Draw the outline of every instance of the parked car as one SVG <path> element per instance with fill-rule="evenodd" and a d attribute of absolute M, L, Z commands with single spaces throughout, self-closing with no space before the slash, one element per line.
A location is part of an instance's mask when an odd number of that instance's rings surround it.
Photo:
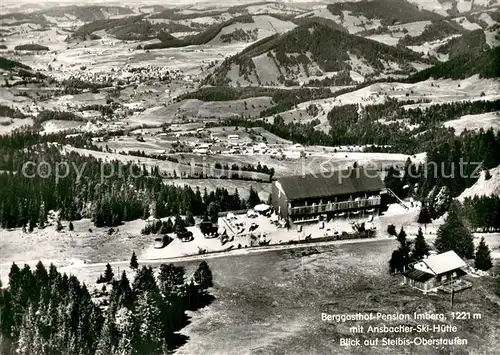
<path fill-rule="evenodd" d="M 186 229 L 182 230 L 177 232 L 177 237 L 183 242 L 188 242 L 193 240 L 194 239 L 193 234 L 192 232 Z"/>
<path fill-rule="evenodd" d="M 338 231 L 336 231 L 331 228 L 326 228 L 325 233 L 324 231 L 324 236 L 327 237 L 337 237 L 338 235 Z"/>
<path fill-rule="evenodd" d="M 199 224 L 199 227 L 204 236 L 211 235 L 216 235 L 218 230 L 218 226 L 213 224 L 213 223 L 208 221 L 204 221 Z"/>
<path fill-rule="evenodd" d="M 258 213 L 253 210 L 248 210 L 247 213 L 247 217 L 251 218 L 255 218 L 258 217 Z"/>
<path fill-rule="evenodd" d="M 165 236 L 156 237 L 154 241 L 154 248 L 160 249 L 165 247 L 168 243 L 169 238 L 168 237 L 167 235 L 163 235 Z"/>

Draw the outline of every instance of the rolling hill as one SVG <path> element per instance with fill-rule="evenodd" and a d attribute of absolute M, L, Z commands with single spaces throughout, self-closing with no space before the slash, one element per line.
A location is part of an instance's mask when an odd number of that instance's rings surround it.
<path fill-rule="evenodd" d="M 32 68 L 28 66 L 17 61 L 8 59 L 4 57 L 0 57 L 0 69 L 3 70 L 9 71 L 13 71 L 21 69 L 28 70 L 32 70 Z"/>
<path fill-rule="evenodd" d="M 144 48 L 146 50 L 155 49 L 184 47 L 192 45 L 199 45 L 206 44 L 215 39 L 221 32 L 225 28 L 234 24 L 238 23 L 242 24 L 247 23 L 253 23 L 253 17 L 248 15 L 247 15 L 234 18 L 220 24 L 216 24 L 211 26 L 204 31 L 200 33 L 194 35 L 188 36 L 182 39 L 174 38 L 163 40 L 159 43 L 154 43 L 145 45 Z"/>
<path fill-rule="evenodd" d="M 427 42 L 435 41 L 441 39 L 451 36 L 456 35 L 460 35 L 464 34 L 468 32 L 459 25 L 453 21 L 446 20 L 440 19 L 442 20 L 433 21 L 425 27 L 423 32 L 417 36 L 411 36 L 407 35 L 398 41 L 398 45 L 407 46 L 417 45 L 421 45 Z"/>
<path fill-rule="evenodd" d="M 33 68 L 18 61 L 13 60 L 0 56 L 0 74 L 3 72 L 8 73 L 10 78 L 12 76 L 17 76 L 21 78 L 32 78 L 43 79 L 47 77 L 41 73 L 34 70 Z"/>
<path fill-rule="evenodd" d="M 124 18 L 114 19 L 101 19 L 85 24 L 79 28 L 67 38 L 67 41 L 78 40 L 97 39 L 100 37 L 93 32 L 104 31 L 120 40 L 134 40 L 145 41 L 158 38 L 164 40 L 170 40 L 175 38 L 169 35 L 169 28 L 168 24 L 153 24 L 146 20 L 145 20 L 143 15 L 137 15 Z"/>
<path fill-rule="evenodd" d="M 442 18 L 440 15 L 426 10 L 422 10 L 416 5 L 403 0 L 384 0 L 370 1 L 365 0 L 357 2 L 341 2 L 328 5 L 327 8 L 338 20 L 340 24 L 347 28 L 350 28 L 349 33 L 360 32 L 354 29 L 358 23 L 357 27 L 367 29 L 376 27 L 393 25 L 399 23 L 406 23 L 418 21 L 437 20 Z"/>
<path fill-rule="evenodd" d="M 252 42 L 280 33 L 284 33 L 295 28 L 296 26 L 293 22 L 281 20 L 273 16 L 267 15 L 259 15 L 255 16 L 251 16 L 252 22 L 242 22 L 236 21 L 230 25 L 223 27 L 219 33 L 210 42 L 211 44 L 224 43 L 229 43 L 233 41 Z"/>
<path fill-rule="evenodd" d="M 72 5 L 70 6 L 53 7 L 29 13 L 7 13 L 0 16 L 0 20 L 3 26 L 14 26 L 24 24 L 36 24 L 41 25 L 56 24 L 65 21 L 70 21 L 84 23 L 100 20 L 108 19 L 113 17 L 131 15 L 134 13 L 130 8 L 121 6 L 104 6 L 90 5 L 80 6 Z"/>
<path fill-rule="evenodd" d="M 68 18 L 81 21 L 82 22 L 89 22 L 111 18 L 117 16 L 130 15 L 134 13 L 130 8 L 122 6 L 103 6 L 95 5 L 87 6 L 89 5 L 79 6 L 74 5 L 70 6 L 56 7 L 41 11 L 38 13 L 45 16 L 49 19 L 56 19 Z"/>
<path fill-rule="evenodd" d="M 182 47 L 194 45 L 229 43 L 233 41 L 250 42 L 265 38 L 272 35 L 284 33 L 296 27 L 294 23 L 290 21 L 285 21 L 277 18 L 273 15 L 260 15 L 256 16 L 248 15 L 241 15 L 219 24 L 212 25 L 202 32 L 181 39 L 171 38 L 158 43 L 144 45 L 144 49 L 156 49 Z"/>
<path fill-rule="evenodd" d="M 328 75 L 336 75 L 350 71 L 355 71 L 365 77 L 373 78 L 390 75 L 408 74 L 431 63 L 430 59 L 423 59 L 420 55 L 409 50 L 396 48 L 371 40 L 349 34 L 319 23 L 309 23 L 284 34 L 270 37 L 253 44 L 238 54 L 224 61 L 218 69 L 207 79 L 207 83 L 213 85 L 240 85 L 244 86 L 267 85 L 281 85 L 298 81 L 316 78 L 323 78 Z"/>
<path fill-rule="evenodd" d="M 456 57 L 461 55 L 472 54 L 472 55 L 482 53 L 490 48 L 487 43 L 485 34 L 483 30 L 479 29 L 477 30 L 465 33 L 459 37 L 455 37 L 445 44 L 441 46 L 436 49 L 438 53 L 448 54 L 450 58 Z"/>

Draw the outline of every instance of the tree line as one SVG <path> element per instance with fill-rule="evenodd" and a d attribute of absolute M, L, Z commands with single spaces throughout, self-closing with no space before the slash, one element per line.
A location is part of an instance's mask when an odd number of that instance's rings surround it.
<path fill-rule="evenodd" d="M 490 251 L 483 237 L 477 247 L 474 246 L 473 236 L 466 222 L 464 222 L 465 211 L 463 206 L 459 202 L 455 200 L 451 204 L 444 224 L 439 227 L 433 247 L 438 253 L 443 253 L 449 251 L 453 251 L 462 258 L 467 259 L 474 259 L 474 265 L 477 269 L 486 271 L 492 268 L 493 265 Z M 396 237 L 399 243 L 399 247 L 393 252 L 389 261 L 389 271 L 392 273 L 402 272 L 408 269 L 409 265 L 428 256 L 432 248 L 426 241 L 421 228 L 419 228 L 416 238 L 413 242 L 407 240 L 407 235 L 402 227 L 398 234 L 394 225 L 388 226 L 388 233 Z M 425 224 L 425 221 L 419 219 L 419 223 Z"/>
<path fill-rule="evenodd" d="M 134 277 L 130 282 L 125 271 L 115 278 L 110 265 L 106 266 L 103 291 L 90 293 L 86 285 L 73 276 L 62 274 L 52 263 L 48 270 L 40 261 L 33 270 L 26 264 L 22 269 L 14 263 L 10 270 L 8 287 L 0 289 L 0 353 L 4 355 L 120 355 L 160 355 L 167 354 L 184 343 L 187 338 L 176 333 L 189 322 L 185 311 L 199 309 L 214 300 L 207 290 L 213 286 L 212 272 L 204 260 L 188 281 L 183 266 L 161 264 L 157 278 L 151 266 L 140 268 L 134 254 L 131 260 Z"/>
<path fill-rule="evenodd" d="M 464 214 L 470 223 L 472 229 L 484 232 L 495 232 L 500 230 L 500 198 L 498 195 L 484 196 L 477 196 L 471 197 L 467 197 L 463 202 Z"/>

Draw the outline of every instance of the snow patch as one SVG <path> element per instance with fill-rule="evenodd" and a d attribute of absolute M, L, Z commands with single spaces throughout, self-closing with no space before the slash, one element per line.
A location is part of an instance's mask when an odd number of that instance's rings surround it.
<path fill-rule="evenodd" d="M 469 188 L 466 189 L 458 198 L 458 200 L 463 201 L 467 197 L 482 196 L 486 195 L 487 196 L 494 194 L 495 195 L 500 195 L 500 166 L 489 170 L 491 177 L 490 179 L 486 180 L 486 172 L 482 171 L 480 176 L 477 182 Z"/>
<path fill-rule="evenodd" d="M 472 30 L 482 29 L 481 26 L 475 23 L 470 22 L 466 17 L 460 17 L 452 19 L 459 24 L 465 29 L 467 30 L 474 31 Z"/>

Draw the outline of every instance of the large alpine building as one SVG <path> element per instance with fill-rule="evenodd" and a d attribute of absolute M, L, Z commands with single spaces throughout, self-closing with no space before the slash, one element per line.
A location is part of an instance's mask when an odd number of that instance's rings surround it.
<path fill-rule="evenodd" d="M 319 220 L 321 217 L 325 219 L 348 217 L 358 217 L 372 215 L 378 215 L 382 207 L 382 197 L 385 187 L 377 171 L 360 168 L 319 173 L 315 175 L 306 175 L 283 177 L 273 182 L 271 200 L 276 212 L 285 220 L 296 223 Z"/>

